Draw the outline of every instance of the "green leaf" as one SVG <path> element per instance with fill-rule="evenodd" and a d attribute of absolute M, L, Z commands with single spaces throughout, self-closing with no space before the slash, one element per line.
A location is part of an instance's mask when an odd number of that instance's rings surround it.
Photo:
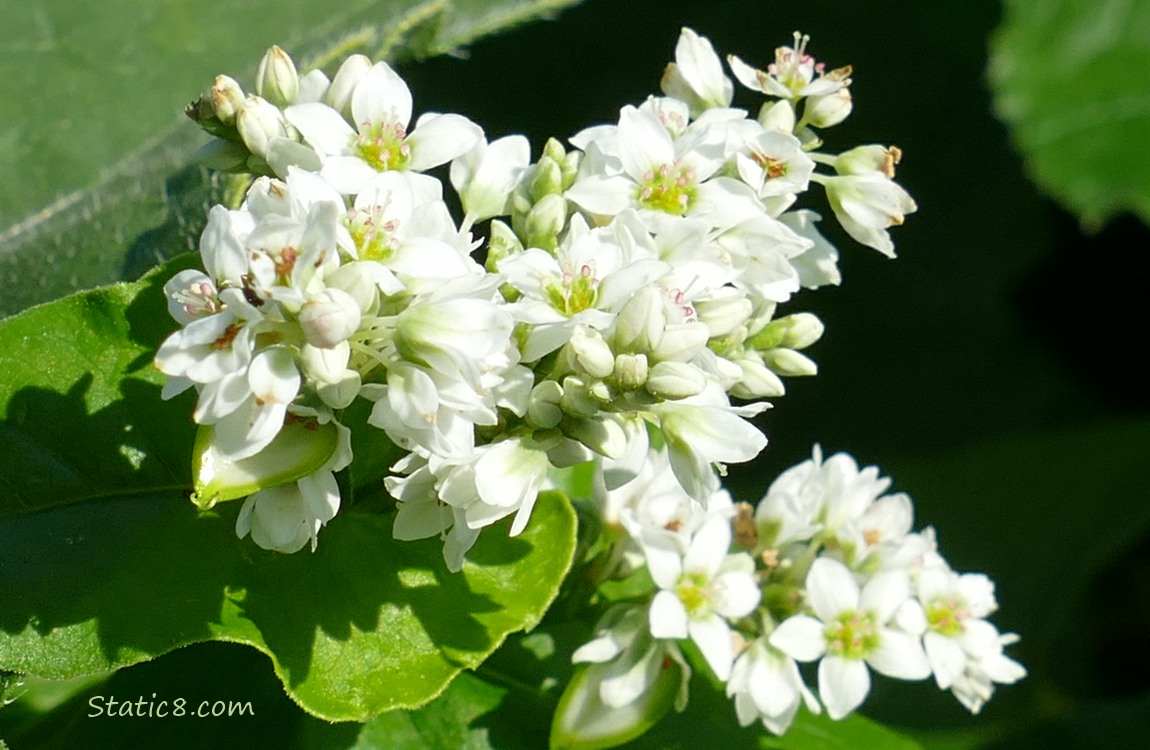
<path fill-rule="evenodd" d="M 70 503 L 132 493 L 177 492 L 191 486 L 191 449 L 195 432 L 191 419 L 191 394 L 165 403 L 160 397 L 161 374 L 151 364 L 157 346 L 176 326 L 167 314 L 161 288 L 164 280 L 191 261 L 189 256 L 166 266 L 164 271 L 134 285 L 122 284 L 70 297 L 0 321 L 0 518 Z"/>
<path fill-rule="evenodd" d="M 573 513 L 560 494 L 541 496 L 528 529 L 519 538 L 507 538 L 505 523 L 484 532 L 460 575 L 446 572 L 438 539 L 406 544 L 391 539 L 390 518 L 344 511 L 324 529 L 316 552 L 287 555 L 264 551 L 235 536 L 235 505 L 220 506 L 230 512 L 196 514 L 181 495 L 156 495 L 86 503 L 8 519 L 0 527 L 0 595 L 6 603 L 0 618 L 0 666 L 56 679 L 122 667 L 199 640 L 222 640 L 248 644 L 268 654 L 291 697 L 312 714 L 332 720 L 364 720 L 390 708 L 418 706 L 438 694 L 461 669 L 479 665 L 510 632 L 532 626 L 541 618 L 570 562 L 574 538 Z"/>
<path fill-rule="evenodd" d="M 998 114 L 1013 128 L 1014 140 L 1023 153 L 1034 180 L 1089 225 L 1099 225 L 1119 212 L 1131 211 L 1150 223 L 1150 93 L 1138 75 L 1150 67 L 1150 3 L 1124 0 L 1047 0 L 1037 3 L 1026 0 L 1007 1 L 1003 22 L 992 41 L 990 69 Z"/>
<path fill-rule="evenodd" d="M 765 737 L 759 742 L 759 747 L 783 750 L 855 750 L 862 747 L 871 750 L 921 750 L 921 746 L 913 740 L 864 717 L 856 714 L 839 721 L 833 721 L 824 715 L 815 716 L 803 711 L 788 732 L 783 737 Z"/>
<path fill-rule="evenodd" d="M 249 644 L 268 654 L 290 695 L 313 714 L 334 720 L 365 719 L 389 708 L 419 705 L 437 694 L 461 669 L 479 664 L 511 632 L 535 625 L 555 596 L 575 550 L 574 512 L 557 492 L 541 495 L 526 533 L 508 539 L 505 523 L 484 532 L 460 575 L 446 573 L 439 539 L 404 544 L 391 539 L 390 516 L 348 507 L 323 531 L 317 552 L 286 555 L 264 551 L 234 535 L 236 504 L 198 515 L 190 503 L 190 402 L 162 402 L 150 356 L 168 327 L 160 283 L 173 271 L 170 265 L 143 281 L 80 294 L 0 321 L 0 454 L 3 458 L 0 533 L 0 668 L 59 678 L 108 670 L 145 660 L 187 643 L 215 639 Z"/>
<path fill-rule="evenodd" d="M 0 186 L 0 280 L 7 290 L 0 304 L 0 316 L 80 289 L 136 277 L 158 262 L 195 247 L 209 203 L 222 202 L 234 186 L 189 163 L 197 147 L 209 139 L 182 115 L 184 105 L 209 86 L 216 75 L 225 72 L 250 88 L 259 58 L 272 43 L 286 47 L 301 64 L 331 68 L 352 51 L 395 60 L 420 58 L 455 51 L 480 37 L 574 4 L 579 0 L 349 0 L 335 5 L 304 0 L 253 0 L 242 5 L 172 0 L 108 0 L 95 7 L 80 0 L 25 5 L 12 0 L 3 0 L 8 21 L 0 29 L 0 100 L 8 103 L 0 130 L 0 171 L 13 177 Z"/>

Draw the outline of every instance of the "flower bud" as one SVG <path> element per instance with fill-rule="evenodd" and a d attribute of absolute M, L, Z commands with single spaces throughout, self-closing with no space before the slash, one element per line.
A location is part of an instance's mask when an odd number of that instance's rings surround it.
<path fill-rule="evenodd" d="M 807 99 L 804 111 L 804 117 L 809 124 L 815 127 L 829 127 L 839 124 L 848 117 L 852 110 L 852 100 L 849 88 L 842 88 L 832 93 L 819 96 L 812 96 Z"/>
<path fill-rule="evenodd" d="M 568 350 L 574 360 L 573 364 L 594 378 L 604 378 L 610 375 L 614 368 L 615 359 L 614 354 L 598 332 L 592 329 L 585 329 L 581 327 L 575 329 L 568 343 Z"/>
<path fill-rule="evenodd" d="M 705 300 L 698 300 L 693 303 L 699 319 L 706 324 L 712 338 L 728 335 L 746 324 L 753 311 L 753 304 L 747 297 L 740 294 L 732 294 Z"/>
<path fill-rule="evenodd" d="M 647 381 L 649 373 L 648 361 L 646 355 L 641 354 L 621 354 L 616 357 L 614 371 L 619 385 L 626 390 L 641 388 Z"/>
<path fill-rule="evenodd" d="M 349 294 L 339 289 L 328 288 L 306 301 L 299 314 L 299 322 L 310 345 L 321 348 L 332 348 L 345 341 L 358 329 L 361 319 L 361 311 L 354 298 Z"/>
<path fill-rule="evenodd" d="M 404 290 L 405 286 L 387 267 L 372 261 L 351 261 L 344 264 L 327 277 L 327 288 L 337 288 L 351 295 L 360 311 L 372 309 L 381 290 L 385 295 L 394 295 Z"/>
<path fill-rule="evenodd" d="M 340 381 L 346 373 L 350 356 L 350 346 L 347 341 L 343 341 L 330 348 L 320 348 L 307 343 L 300 347 L 300 361 L 301 369 L 306 377 L 319 383 L 335 383 Z"/>
<path fill-rule="evenodd" d="M 793 133 L 796 122 L 795 112 L 790 102 L 784 99 L 771 103 L 765 103 L 759 113 L 758 120 L 766 131 L 778 130 L 788 133 Z"/>
<path fill-rule="evenodd" d="M 545 196 L 531 208 L 526 217 L 525 224 L 525 239 L 530 246 L 539 247 L 546 249 L 554 248 L 557 244 L 556 237 L 565 224 L 567 216 L 567 201 L 561 194 L 551 194 Z"/>
<path fill-rule="evenodd" d="M 737 398 L 750 400 L 764 398 L 773 398 L 785 395 L 785 386 L 781 378 L 756 359 L 747 358 L 738 360 L 735 364 L 741 369 L 741 380 L 729 389 L 730 395 Z"/>
<path fill-rule="evenodd" d="M 706 325 L 696 322 L 688 322 L 668 325 L 664 331 L 664 335 L 659 345 L 652 350 L 652 358 L 659 361 L 675 360 L 683 362 L 688 361 L 697 355 L 706 345 L 710 332 Z"/>
<path fill-rule="evenodd" d="M 450 170 L 451 183 L 459 195 L 465 211 L 474 222 L 507 214 L 511 195 L 530 160 L 529 143 L 523 135 L 513 135 L 496 140 L 489 144 L 482 138 L 467 152 L 453 161 Z"/>
<path fill-rule="evenodd" d="M 614 415 L 602 414 L 592 418 L 582 418 L 570 420 L 565 425 L 565 433 L 600 455 L 610 458 L 620 458 L 625 454 L 628 442 L 626 433 L 622 425 Z"/>
<path fill-rule="evenodd" d="M 299 77 L 295 66 L 290 56 L 277 46 L 273 45 L 265 54 L 258 65 L 256 76 L 256 88 L 257 94 L 276 106 L 281 108 L 292 104 L 296 99 L 299 89 Z"/>
<path fill-rule="evenodd" d="M 586 383 L 580 378 L 570 376 L 563 379 L 561 400 L 560 405 L 564 413 L 576 417 L 589 417 L 597 415 L 600 410 L 600 403 L 589 394 Z"/>
<path fill-rule="evenodd" d="M 656 397 L 668 400 L 676 400 L 696 395 L 706 387 L 706 379 L 702 372 L 695 366 L 684 362 L 665 361 L 655 364 L 651 369 L 646 384 L 647 391 Z"/>
<path fill-rule="evenodd" d="M 205 96 L 209 100 L 212 111 L 217 119 L 226 124 L 234 124 L 238 110 L 243 106 L 245 98 L 243 90 L 235 80 L 225 75 L 219 75 Z"/>
<path fill-rule="evenodd" d="M 346 370 L 344 376 L 335 382 L 318 384 L 316 391 L 319 397 L 325 404 L 334 409 L 342 409 L 348 407 L 360 393 L 362 386 L 362 380 L 360 374 L 353 370 Z"/>
<path fill-rule="evenodd" d="M 237 112 L 235 119 L 237 128 L 244 143 L 253 154 L 262 158 L 267 158 L 269 144 L 273 139 L 288 136 L 288 132 L 280 110 L 259 96 L 249 96 Z"/>
<path fill-rule="evenodd" d="M 489 232 L 487 267 L 489 271 L 495 272 L 499 263 L 505 259 L 523 252 L 524 248 L 521 241 L 511 228 L 501 221 L 493 220 L 490 225 Z"/>
<path fill-rule="evenodd" d="M 351 98 L 357 84 L 372 67 L 372 61 L 363 54 L 356 54 L 348 57 L 338 70 L 327 91 L 325 98 L 327 104 L 346 117 L 351 118 Z"/>
<path fill-rule="evenodd" d="M 797 313 L 772 321 L 747 342 L 755 349 L 762 350 L 785 348 L 798 350 L 805 349 L 820 339 L 825 329 L 820 319 L 812 313 Z"/>
<path fill-rule="evenodd" d="M 585 446 L 578 442 L 564 437 L 558 440 L 555 445 L 547 449 L 547 458 L 552 466 L 559 469 L 584 464 L 594 458 L 594 454 Z"/>
<path fill-rule="evenodd" d="M 619 351 L 634 353 L 647 353 L 656 348 L 663 340 L 664 331 L 667 326 L 667 304 L 664 295 L 653 286 L 645 286 L 637 291 L 624 305 L 617 317 L 614 334 L 614 348 Z"/>
<path fill-rule="evenodd" d="M 562 171 L 560 163 L 544 155 L 537 163 L 533 171 L 529 191 L 532 200 L 539 201 L 545 196 L 563 192 L 562 179 Z"/>
<path fill-rule="evenodd" d="M 881 173 L 889 179 L 893 179 L 895 175 L 895 167 L 901 160 L 901 150 L 893 146 L 888 148 L 880 145 L 863 145 L 847 151 L 839 155 L 835 161 L 835 169 L 841 175 Z"/>
<path fill-rule="evenodd" d="M 765 365 L 777 374 L 790 377 L 801 376 L 809 376 L 817 374 L 817 365 L 811 359 L 800 353 L 791 349 L 780 348 L 761 352 Z"/>
<path fill-rule="evenodd" d="M 559 405 L 563 395 L 563 390 L 558 382 L 551 380 L 544 380 L 533 388 L 529 397 L 527 413 L 527 419 L 530 424 L 538 428 L 547 429 L 556 427 L 560 422 L 563 415 Z"/>

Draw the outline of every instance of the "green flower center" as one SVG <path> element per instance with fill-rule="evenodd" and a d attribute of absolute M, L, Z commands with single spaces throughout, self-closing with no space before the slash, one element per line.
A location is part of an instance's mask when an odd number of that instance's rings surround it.
<path fill-rule="evenodd" d="M 553 308 L 568 317 L 593 307 L 596 301 L 598 281 L 590 264 L 584 264 L 577 275 L 565 273 L 561 282 L 553 283 L 545 288 L 547 299 Z"/>
<path fill-rule="evenodd" d="M 410 145 L 404 142 L 406 135 L 405 127 L 398 123 L 364 123 L 364 127 L 354 141 L 354 152 L 376 171 L 404 170 L 410 161 Z"/>
<path fill-rule="evenodd" d="M 829 653 L 851 659 L 862 659 L 875 651 L 880 643 L 880 636 L 874 613 L 868 612 L 844 612 L 825 626 L 824 633 Z"/>
<path fill-rule="evenodd" d="M 383 217 L 376 212 L 368 212 L 360 211 L 345 218 L 345 224 L 357 249 L 359 259 L 385 262 L 390 258 L 397 244 L 393 234 L 398 227 L 398 222 L 394 220 L 384 221 Z"/>
<path fill-rule="evenodd" d="M 707 578 L 699 573 L 685 573 L 676 586 L 675 593 L 683 604 L 689 615 L 693 616 L 703 614 L 708 607 L 709 598 L 707 590 Z"/>
<path fill-rule="evenodd" d="M 645 173 L 636 194 L 636 201 L 643 207 L 675 215 L 684 215 L 694 203 L 697 192 L 694 171 L 687 167 L 679 167 L 665 164 Z"/>
<path fill-rule="evenodd" d="M 947 637 L 957 637 L 966 631 L 963 622 L 967 615 L 965 604 L 960 598 L 938 598 L 931 602 L 927 608 L 927 619 L 929 628 Z"/>

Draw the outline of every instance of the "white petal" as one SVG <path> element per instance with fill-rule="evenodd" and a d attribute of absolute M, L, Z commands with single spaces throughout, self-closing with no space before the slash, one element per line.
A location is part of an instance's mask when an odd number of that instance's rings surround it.
<path fill-rule="evenodd" d="M 337 111 L 323 104 L 313 102 L 291 106 L 286 109 L 284 114 L 289 123 L 297 129 L 307 142 L 323 155 L 345 154 L 349 152 L 357 133 Z"/>
<path fill-rule="evenodd" d="M 695 533 L 683 561 L 683 569 L 690 573 L 699 573 L 709 579 L 715 576 L 729 551 L 732 533 L 729 521 L 719 516 L 710 519 Z"/>
<path fill-rule="evenodd" d="M 411 158 L 408 169 L 419 172 L 443 164 L 467 152 L 483 138 L 483 132 L 480 127 L 463 116 L 455 114 L 428 114 L 419 117 L 414 130 L 405 142 L 411 146 Z"/>
<path fill-rule="evenodd" d="M 661 166 L 673 164 L 675 155 L 673 143 L 666 129 L 652 113 L 637 109 L 631 105 L 621 109 L 618 132 L 620 153 L 624 169 L 635 182 L 642 182 L 649 178 L 647 174 Z"/>
<path fill-rule="evenodd" d="M 862 703 L 870 689 L 870 675 L 864 661 L 847 659 L 836 656 L 828 656 L 819 663 L 818 674 L 820 696 L 831 719 L 838 720 L 849 714 Z"/>
<path fill-rule="evenodd" d="M 963 673 L 967 663 L 967 658 L 960 645 L 953 639 L 934 632 L 929 632 L 924 635 L 923 640 L 926 654 L 937 684 L 940 689 L 949 689 Z"/>
<path fill-rule="evenodd" d="M 879 672 L 888 676 L 906 680 L 915 680 L 924 679 L 930 675 L 931 667 L 920 641 L 917 637 L 890 629 L 883 629 L 879 646 L 866 660 Z"/>
<path fill-rule="evenodd" d="M 358 130 L 366 124 L 396 123 L 406 127 L 410 121 L 412 112 L 412 97 L 408 86 L 396 72 L 385 62 L 378 62 L 358 81 L 352 96 L 352 116 Z"/>
<path fill-rule="evenodd" d="M 831 621 L 841 613 L 855 611 L 859 608 L 860 590 L 852 574 L 843 564 L 830 558 L 820 557 L 812 565 L 806 581 L 808 597 L 815 612 L 824 621 Z"/>
<path fill-rule="evenodd" d="M 682 602 L 670 591 L 663 590 L 657 593 L 652 601 L 650 609 L 650 629 L 653 636 L 660 638 L 682 639 L 688 637 L 688 618 L 686 610 Z"/>
<path fill-rule="evenodd" d="M 878 623 L 885 623 L 889 621 L 897 610 L 910 597 L 910 588 L 909 579 L 904 571 L 890 571 L 884 573 L 880 573 L 866 583 L 861 592 L 859 605 L 861 609 L 875 612 Z"/>
<path fill-rule="evenodd" d="M 795 615 L 785 620 L 770 635 L 768 643 L 799 661 L 808 662 L 817 659 L 825 653 L 826 645 L 823 622 L 806 615 Z"/>
<path fill-rule="evenodd" d="M 608 177 L 597 175 L 591 175 L 578 179 L 565 194 L 565 198 L 591 213 L 612 216 L 631 206 L 636 187 L 634 183 L 625 177 L 617 175 Z"/>
<path fill-rule="evenodd" d="M 688 622 L 688 630 L 691 638 L 700 649 L 717 678 L 724 682 L 729 677 L 733 659 L 733 646 L 730 626 L 716 613 L 704 618 L 690 618 Z"/>

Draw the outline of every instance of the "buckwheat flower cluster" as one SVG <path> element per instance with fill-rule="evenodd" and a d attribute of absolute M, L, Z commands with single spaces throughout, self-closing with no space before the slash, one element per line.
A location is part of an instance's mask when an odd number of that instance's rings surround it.
<path fill-rule="evenodd" d="M 684 28 L 658 94 L 620 109 L 618 119 L 545 144 L 536 162 L 523 135 L 490 139 L 461 114 L 415 113 L 413 94 L 391 66 L 354 54 L 330 78 L 319 70 L 300 75 L 290 56 L 274 46 L 258 65 L 254 95 L 224 75 L 187 110 L 216 139 L 200 153 L 210 167 L 255 175 L 239 207 L 213 206 L 199 247 L 203 270 L 181 271 L 164 288 L 179 328 L 161 346 L 154 361 L 168 377 L 163 396 L 196 391 L 195 502 L 202 507 L 243 498 L 235 530 L 261 547 L 288 553 L 315 545 L 342 505 L 336 474 L 355 462 L 345 411 L 359 402 L 370 414 L 365 425 L 403 452 L 382 483 L 395 502 L 395 539 L 441 538 L 446 567 L 458 572 L 483 529 L 507 518 L 512 536 L 525 530 L 542 489 L 569 489 L 573 471 L 589 475 L 603 533 L 593 585 L 646 580 L 642 594 L 616 599 L 596 593 L 604 612 L 593 639 L 573 654 L 580 668 L 564 694 L 554 728 L 558 744 L 609 746 L 635 736 L 668 708 L 686 706 L 691 652 L 728 689 L 739 721 L 785 732 L 802 704 L 840 719 L 858 707 L 869 690 L 870 670 L 905 679 L 930 677 L 975 712 L 998 685 L 1020 679 L 1023 669 L 1002 652 L 1015 636 L 1001 634 L 984 619 L 996 606 L 986 577 L 954 573 L 937 553 L 932 532 L 913 533 L 910 500 L 883 493 L 889 483 L 844 455 L 814 459 L 779 476 L 756 510 L 734 502 L 720 484 L 725 465 L 755 459 L 768 441 L 752 420 L 786 392 L 785 379 L 817 373 L 806 351 L 824 332 L 814 313 L 789 309 L 800 290 L 841 283 L 837 251 L 816 228 L 822 217 L 799 203 L 812 185 L 822 188 L 839 223 L 856 241 L 893 256 L 889 233 L 916 205 L 894 179 L 899 149 L 872 144 L 825 154 L 820 133 L 851 113 L 850 68 L 827 71 L 807 54 L 805 36 L 778 50 L 765 72 L 731 57 L 732 81 L 709 41 Z M 733 106 L 737 81 L 757 102 L 757 114 Z M 817 696 L 800 666 L 817 660 Z M 446 191 L 453 190 L 463 216 L 452 216 Z"/>
<path fill-rule="evenodd" d="M 1018 636 L 1000 633 L 986 618 L 997 609 L 993 584 L 985 575 L 955 573 L 938 551 L 933 529 L 913 532 L 913 507 L 905 493 L 885 494 L 891 483 L 873 467 L 859 468 L 853 458 L 841 452 L 824 460 L 817 445 L 812 458 L 780 474 L 756 507 L 733 501 L 715 482 L 708 501 L 700 504 L 677 487 L 657 480 L 662 454 L 651 455 L 652 474 L 639 477 L 645 486 L 604 491 L 599 499 L 610 528 L 624 539 L 615 549 L 611 577 L 628 579 L 644 568 L 654 584 L 648 597 L 614 605 L 599 624 L 595 639 L 574 654 L 574 661 L 590 665 L 567 687 L 569 691 L 596 691 L 595 701 L 567 697 L 556 720 L 557 731 L 581 737 L 578 727 L 589 704 L 618 710 L 610 736 L 624 736 L 635 716 L 656 718 L 671 706 L 682 709 L 686 687 L 679 687 L 673 700 L 663 683 L 688 680 L 690 672 L 679 664 L 679 643 L 691 640 L 715 678 L 725 683 L 740 724 L 760 723 L 775 734 L 785 734 L 801 707 L 840 720 L 861 706 L 871 688 L 871 671 L 901 680 L 933 679 L 939 688 L 950 691 L 970 712 L 977 713 L 1000 684 L 1012 684 L 1025 676 L 1025 669 L 1003 652 Z"/>

